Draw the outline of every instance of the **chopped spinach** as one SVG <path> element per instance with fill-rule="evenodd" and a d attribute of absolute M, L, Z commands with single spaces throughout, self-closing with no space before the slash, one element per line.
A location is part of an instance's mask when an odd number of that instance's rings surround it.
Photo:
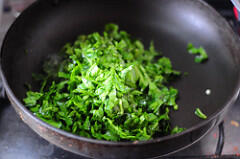
<path fill-rule="evenodd" d="M 203 119 L 207 119 L 207 116 L 198 108 L 196 108 L 195 112 L 195 116 L 196 114 L 199 118 Z"/>
<path fill-rule="evenodd" d="M 208 56 L 204 48 L 203 47 L 199 47 L 199 48 L 194 47 L 192 43 L 189 43 L 187 49 L 190 54 L 196 54 L 197 56 L 195 58 L 195 62 L 198 63 L 202 63 L 202 62 L 207 60 L 208 58 Z"/>
<path fill-rule="evenodd" d="M 177 126 L 175 127 L 171 130 L 171 134 L 175 134 L 185 131 L 183 130 L 187 130 L 185 128 L 181 128 Z"/>
<path fill-rule="evenodd" d="M 33 75 L 36 79 L 41 81 L 41 87 L 38 92 L 30 91 L 27 92 L 27 97 L 23 99 L 26 106 L 38 117 L 52 126 L 71 132 L 78 135 L 97 139 L 115 141 L 121 141 L 148 140 L 155 137 L 182 132 L 184 129 L 176 127 L 172 129 L 169 119 L 169 111 L 178 109 L 176 102 L 178 95 L 178 91 L 174 88 L 170 86 L 170 80 L 179 75 L 179 71 L 173 70 L 171 62 L 167 57 L 160 56 L 161 54 L 155 50 L 153 42 L 150 43 L 149 49 L 145 49 L 141 41 L 132 38 L 127 32 L 119 30 L 118 26 L 114 24 L 109 24 L 105 26 L 105 30 L 101 35 L 97 32 L 87 35 L 80 35 L 73 44 L 67 43 L 60 52 L 58 56 L 51 57 L 44 63 L 43 68 L 44 74 L 38 75 Z"/>

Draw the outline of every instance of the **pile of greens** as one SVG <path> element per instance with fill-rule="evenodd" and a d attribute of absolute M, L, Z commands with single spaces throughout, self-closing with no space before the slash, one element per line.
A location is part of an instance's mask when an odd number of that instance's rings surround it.
<path fill-rule="evenodd" d="M 35 75 L 41 82 L 41 87 L 39 91 L 28 91 L 27 96 L 23 101 L 28 108 L 39 118 L 55 127 L 65 130 L 84 137 L 114 141 L 121 141 L 148 140 L 152 138 L 177 133 L 184 130 L 178 127 L 172 128 L 169 119 L 169 114 L 170 110 L 177 110 L 179 106 L 175 103 L 179 91 L 168 85 L 170 81 L 181 73 L 173 69 L 170 60 L 166 57 L 162 57 L 154 48 L 153 42 L 151 43 L 149 49 L 145 49 L 142 43 L 138 40 L 131 38 L 129 34 L 124 31 L 119 31 L 118 26 L 114 24 L 107 24 L 102 34 L 95 32 L 91 34 L 79 36 L 73 44 L 67 43 L 57 56 L 53 56 L 46 61 L 43 66 L 43 75 Z"/>

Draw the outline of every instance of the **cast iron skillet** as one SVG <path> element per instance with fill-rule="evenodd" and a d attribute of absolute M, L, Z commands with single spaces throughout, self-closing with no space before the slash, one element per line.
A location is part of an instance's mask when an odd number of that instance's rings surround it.
<path fill-rule="evenodd" d="M 7 94 L 15 109 L 25 123 L 29 125 L 32 129 L 45 139 L 66 150 L 85 156 L 93 158 L 148 158 L 167 155 L 180 150 L 196 142 L 222 120 L 222 118 L 229 106 L 236 100 L 239 88 L 239 64 L 240 42 L 228 24 L 216 11 L 200 0 L 123 0 L 119 1 L 107 0 L 61 0 L 57 1 L 45 0 L 39 0 L 21 14 L 16 20 L 9 30 L 4 41 L 1 52 L 1 75 Z M 171 122 L 173 126 L 176 125 L 187 128 L 187 130 L 179 134 L 154 139 L 149 141 L 135 142 L 111 142 L 85 138 L 60 130 L 49 125 L 38 119 L 24 107 L 22 100 L 25 96 L 26 90 L 23 83 L 32 83 L 35 89 L 36 84 L 32 80 L 32 73 L 40 71 L 43 62 L 49 54 L 56 54 L 65 43 L 73 40 L 80 34 L 85 34 L 97 31 L 102 31 L 105 24 L 111 22 L 119 24 L 120 28 L 126 30 L 136 37 L 142 40 L 147 45 L 153 39 L 157 50 L 161 51 L 166 56 L 172 58 L 173 66 L 183 72 L 188 72 L 189 75 L 179 80 L 174 86 L 179 89 L 180 95 L 178 102 L 179 106 L 179 111 L 171 113 Z M 203 46 L 209 54 L 209 60 L 202 64 L 198 64 L 194 63 L 194 56 L 188 54 L 186 49 L 188 41 L 198 46 Z M 193 114 L 196 107 L 201 108 L 208 116 L 208 120 L 202 120 Z M 206 89 L 211 89 L 212 94 L 208 96 L 204 93 Z"/>

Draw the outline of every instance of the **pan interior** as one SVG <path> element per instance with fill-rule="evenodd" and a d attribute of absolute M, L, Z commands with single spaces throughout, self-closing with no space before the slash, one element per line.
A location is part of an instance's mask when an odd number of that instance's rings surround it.
<path fill-rule="evenodd" d="M 50 54 L 56 54 L 65 43 L 74 40 L 79 35 L 98 31 L 102 31 L 105 24 L 111 22 L 118 24 L 121 28 L 143 41 L 146 46 L 146 48 L 152 39 L 157 50 L 162 52 L 164 56 L 169 57 L 172 61 L 174 68 L 183 72 L 188 72 L 188 75 L 181 78 L 173 86 L 179 89 L 179 110 L 171 113 L 171 122 L 175 125 L 182 127 L 189 128 L 203 121 L 194 115 L 195 108 L 198 107 L 205 112 L 209 117 L 218 111 L 220 111 L 231 97 L 238 82 L 238 74 L 235 53 L 233 48 L 235 44 L 232 39 L 229 28 L 225 28 L 225 24 L 218 21 L 212 11 L 209 11 L 198 2 L 187 0 L 151 0 L 151 2 L 146 0 L 138 1 L 110 1 L 106 0 L 100 1 L 81 1 L 77 0 L 67 1 L 60 1 L 59 5 L 54 5 L 46 0 L 37 2 L 38 5 L 33 6 L 21 15 L 9 32 L 2 50 L 2 68 L 11 89 L 20 102 L 25 95 L 26 91 L 24 84 L 29 83 L 34 84 L 31 77 L 33 72 L 40 72 L 43 60 Z M 194 63 L 194 56 L 187 53 L 187 45 L 190 41 L 197 46 L 203 46 L 209 55 L 209 59 L 206 63 L 199 64 Z M 204 91 L 211 88 L 211 95 L 207 96 Z"/>

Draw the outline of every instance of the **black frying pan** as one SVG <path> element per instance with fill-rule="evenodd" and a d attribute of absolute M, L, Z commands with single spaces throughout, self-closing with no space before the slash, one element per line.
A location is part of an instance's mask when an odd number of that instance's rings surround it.
<path fill-rule="evenodd" d="M 200 0 L 123 0 L 119 1 L 103 0 L 40 0 L 24 11 L 11 27 L 6 36 L 2 47 L 1 56 L 1 74 L 7 94 L 15 109 L 22 119 L 35 131 L 44 138 L 62 148 L 81 155 L 95 158 L 147 158 L 166 155 L 182 149 L 196 142 L 222 120 L 223 115 L 236 98 L 239 90 L 239 78 L 240 42 L 228 24 L 216 11 Z M 48 55 L 57 53 L 66 42 L 73 41 L 80 34 L 85 34 L 103 30 L 104 24 L 111 22 L 119 24 L 121 28 L 129 32 L 134 36 L 142 40 L 146 45 L 149 44 L 150 40 L 154 40 L 155 44 L 157 50 L 162 51 L 165 56 L 170 57 L 173 62 L 174 67 L 183 72 L 188 72 L 189 75 L 176 82 L 175 87 L 179 89 L 180 95 L 178 102 L 179 106 L 179 110 L 171 114 L 171 124 L 187 128 L 187 130 L 179 134 L 154 139 L 149 141 L 137 142 L 111 142 L 85 138 L 71 134 L 53 127 L 45 123 L 37 118 L 23 106 L 22 100 L 25 95 L 26 91 L 23 84 L 27 82 L 36 86 L 32 80 L 32 72 L 40 72 L 42 63 Z M 194 56 L 188 54 L 186 49 L 188 41 L 198 46 L 203 46 L 209 54 L 209 60 L 203 64 L 198 64 L 194 63 Z M 201 108 L 208 116 L 208 120 L 201 120 L 193 114 L 196 107 Z M 208 96 L 204 93 L 206 89 L 211 89 L 212 95 Z"/>

